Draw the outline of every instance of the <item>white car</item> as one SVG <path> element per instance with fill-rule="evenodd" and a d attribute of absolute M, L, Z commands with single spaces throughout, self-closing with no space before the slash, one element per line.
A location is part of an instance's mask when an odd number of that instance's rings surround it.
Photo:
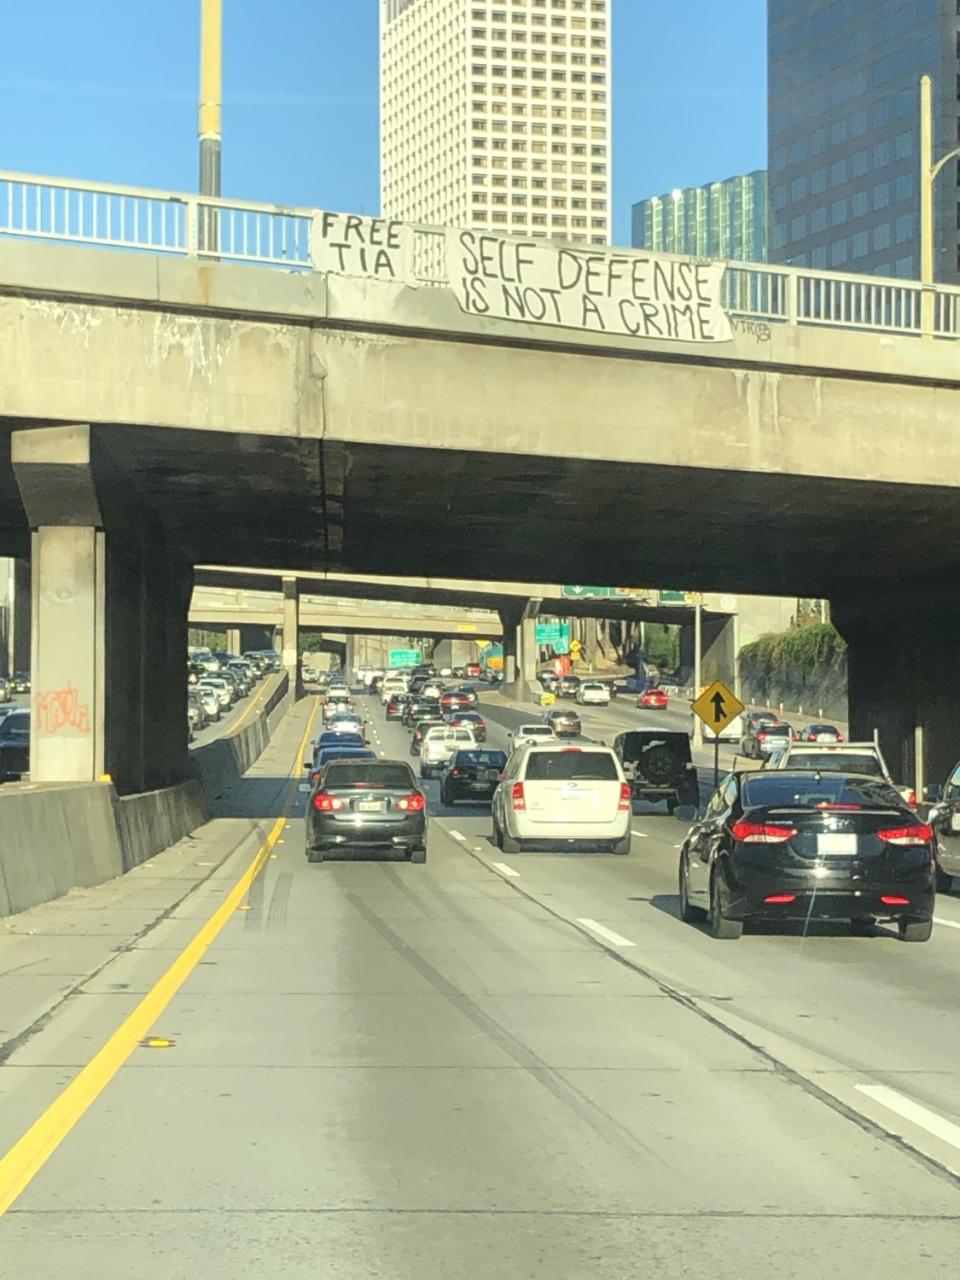
<path fill-rule="evenodd" d="M 408 681 L 405 677 L 398 675 L 393 675 L 384 677 L 381 683 L 380 690 L 381 701 L 384 706 L 389 701 L 394 694 L 407 692 L 408 685 Z"/>
<path fill-rule="evenodd" d="M 513 734 L 509 735 L 512 739 L 511 746 L 512 751 L 519 750 L 527 746 L 545 743 L 557 743 L 557 737 L 552 725 L 541 723 L 521 724 Z"/>
<path fill-rule="evenodd" d="M 582 705 L 608 705 L 612 699 L 608 686 L 598 681 L 584 681 L 580 685 L 576 695 L 576 701 Z"/>
<path fill-rule="evenodd" d="M 917 794 L 911 786 L 898 783 L 894 780 L 879 746 L 875 741 L 841 743 L 792 743 L 770 760 L 770 767 L 783 770 L 796 769 L 812 769 L 822 772 L 846 772 L 863 774 L 882 778 L 897 790 L 906 804 L 913 809 L 917 807 Z"/>
<path fill-rule="evenodd" d="M 233 686 L 225 679 L 213 677 L 207 677 L 200 680 L 197 688 L 205 688 L 214 692 L 222 709 L 229 709 L 234 701 Z"/>
<path fill-rule="evenodd" d="M 619 760 L 611 748 L 590 744 L 564 746 L 559 743 L 532 746 L 511 756 L 492 802 L 493 837 L 498 847 L 506 853 L 517 853 L 527 845 L 565 850 L 575 846 L 601 846 L 617 855 L 630 853 L 632 804 L 630 784 L 626 780 Z"/>
<path fill-rule="evenodd" d="M 474 732 L 466 728 L 455 728 L 439 725 L 428 730 L 422 741 L 420 753 L 420 778 L 429 778 L 442 771 L 457 751 L 476 749 L 478 745 Z"/>
<path fill-rule="evenodd" d="M 344 711 L 336 711 L 325 721 L 328 728 L 340 732 L 357 734 L 366 740 L 364 721 L 360 715 L 352 712 Z"/>

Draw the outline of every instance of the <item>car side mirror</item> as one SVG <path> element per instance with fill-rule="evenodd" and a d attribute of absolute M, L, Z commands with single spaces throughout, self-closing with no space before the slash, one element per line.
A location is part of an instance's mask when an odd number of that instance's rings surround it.
<path fill-rule="evenodd" d="M 312 769 L 314 763 L 312 758 L 305 757 L 303 761 L 303 767 L 306 771 Z"/>
<path fill-rule="evenodd" d="M 943 789 L 941 785 L 936 783 L 926 784 L 924 791 L 924 800 L 929 803 L 938 803 L 941 799 L 943 795 Z"/>
<path fill-rule="evenodd" d="M 673 815 L 680 821 L 688 823 L 692 823 L 696 821 L 699 815 L 698 807 L 690 805 L 683 805 L 676 808 Z"/>

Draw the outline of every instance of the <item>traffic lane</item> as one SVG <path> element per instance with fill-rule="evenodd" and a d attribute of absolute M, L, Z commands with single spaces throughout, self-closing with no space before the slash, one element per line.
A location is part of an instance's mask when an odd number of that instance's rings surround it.
<path fill-rule="evenodd" d="M 556 1277 L 583 1280 L 601 1253 L 611 1276 L 679 1258 L 686 1275 L 716 1280 L 780 1270 L 805 1280 L 840 1262 L 845 1275 L 866 1277 L 897 1247 L 909 1252 L 919 1277 L 946 1276 L 953 1220 L 944 1220 L 940 1181 L 795 1086 L 747 1047 L 615 960 L 594 941 L 519 895 L 437 827 L 428 865 L 337 863 L 309 866 L 300 829 L 267 865 L 246 913 L 236 914 L 161 1020 L 170 1048 L 137 1052 L 0 1225 L 0 1242 L 11 1273 L 79 1274 L 203 1275 L 286 1274 L 335 1277 Z"/>
<path fill-rule="evenodd" d="M 917 947 L 902 944 L 891 927 L 877 927 L 869 939 L 853 938 L 846 924 L 751 925 L 740 943 L 715 942 L 703 929 L 683 924 L 678 918 L 677 871 L 685 825 L 673 818 L 635 815 L 633 848 L 631 857 L 570 853 L 502 855 L 493 844 L 489 817 L 463 814 L 441 821 L 462 847 L 569 920 L 589 919 L 628 943 L 629 955 L 659 979 L 692 996 L 726 1018 L 735 1018 L 752 1043 L 768 1034 L 783 1039 L 795 1054 L 816 1056 L 818 1072 L 861 1073 L 864 1082 L 906 1089 L 913 1099 L 960 1123 L 957 1066 L 960 1038 L 954 1015 L 960 949 L 960 902 L 938 899 L 933 941 Z"/>
<path fill-rule="evenodd" d="M 505 856 L 494 847 L 489 805 L 442 806 L 437 781 L 424 781 L 429 813 L 457 843 L 570 920 L 589 919 L 631 943 L 630 955 L 640 956 L 658 976 L 742 1022 L 747 1035 L 772 1034 L 785 1038 L 795 1053 L 817 1055 L 817 1071 L 859 1071 L 868 1084 L 908 1084 L 910 1097 L 960 1122 L 957 1062 L 960 1051 L 960 1029 L 955 1028 L 955 972 L 960 959 L 960 903 L 940 896 L 933 941 L 921 947 L 905 947 L 890 927 L 878 927 L 868 939 L 852 938 L 845 924 L 751 926 L 739 944 L 722 944 L 679 920 L 677 888 L 679 849 L 688 827 L 680 821 L 635 805 L 632 856 L 557 853 Z M 381 741 L 390 754 L 400 754 L 408 736 L 392 722 L 385 726 Z M 506 740 L 507 730 L 490 719 L 493 739 Z"/>

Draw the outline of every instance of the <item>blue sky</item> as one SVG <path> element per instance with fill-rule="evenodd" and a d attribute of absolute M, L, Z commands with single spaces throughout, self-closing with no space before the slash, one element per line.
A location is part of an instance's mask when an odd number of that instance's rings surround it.
<path fill-rule="evenodd" d="M 0 128 L 0 162 L 6 169 L 181 190 L 196 186 L 196 108 L 199 0 L 45 0 L 39 5 L 16 5 L 4 4 Z M 378 212 L 378 0 L 225 0 L 223 190 L 232 197 L 371 213 Z M 616 240 L 629 242 L 629 203 L 645 196 L 746 171 L 766 165 L 766 2 L 758 0 L 614 0 L 614 199 Z"/>

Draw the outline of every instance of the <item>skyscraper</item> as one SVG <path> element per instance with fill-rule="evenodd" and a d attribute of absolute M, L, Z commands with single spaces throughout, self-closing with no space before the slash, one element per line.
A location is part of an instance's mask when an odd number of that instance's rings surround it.
<path fill-rule="evenodd" d="M 762 262 L 766 260 L 767 172 L 759 171 L 693 188 L 680 189 L 639 201 L 632 206 L 632 246 L 654 251 L 728 260 Z"/>
<path fill-rule="evenodd" d="M 381 0 L 381 190 L 384 215 L 403 220 L 602 244 L 610 240 L 610 0 Z"/>
<path fill-rule="evenodd" d="M 917 279 L 919 268 L 919 78 L 927 72 L 934 78 L 934 138 L 937 157 L 957 146 L 960 40 L 956 0 L 768 0 L 769 160 L 769 258 L 774 262 Z M 937 181 L 935 277 L 941 281 L 957 281 L 960 210 L 957 166 L 951 164 Z"/>

